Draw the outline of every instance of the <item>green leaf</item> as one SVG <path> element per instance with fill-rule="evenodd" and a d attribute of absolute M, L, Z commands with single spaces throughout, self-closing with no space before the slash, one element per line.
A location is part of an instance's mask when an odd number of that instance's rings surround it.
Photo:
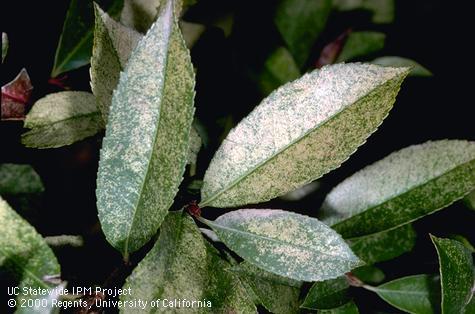
<path fill-rule="evenodd" d="M 53 69 L 50 76 L 55 77 L 62 73 L 73 70 L 88 64 L 91 58 L 93 43 L 94 15 L 93 4 L 93 0 L 72 0 L 68 9 L 63 28 L 56 51 Z M 107 11 L 114 17 L 121 11 L 122 5 L 122 0 L 114 0 Z M 100 4 L 102 1 L 96 1 Z"/>
<path fill-rule="evenodd" d="M 278 4 L 274 21 L 282 37 L 295 59 L 299 67 L 303 66 L 309 57 L 310 51 L 319 35 L 323 30 L 325 26 L 332 7 L 332 0 L 301 0 L 297 1 L 291 0 L 282 0 Z"/>
<path fill-rule="evenodd" d="M 312 286 L 307 295 L 304 301 L 300 307 L 313 310 L 322 309 L 331 309 L 339 307 L 345 304 L 349 301 L 349 297 L 348 292 L 349 284 L 345 276 L 342 276 L 337 278 L 319 282 L 315 282 Z"/>
<path fill-rule="evenodd" d="M 142 35 L 127 27 L 113 20 L 108 14 L 104 12 L 95 3 L 95 18 L 94 41 L 91 63 L 90 73 L 91 79 L 91 89 L 96 98 L 105 124 L 107 123 L 109 108 L 111 104 L 113 91 L 118 85 L 120 73 L 125 66 L 133 50 L 136 46 Z"/>
<path fill-rule="evenodd" d="M 241 280 L 249 286 L 257 297 L 260 305 L 261 303 L 269 312 L 277 314 L 284 314 L 299 313 L 299 299 L 300 289 L 302 282 L 296 281 L 273 274 L 260 269 L 247 262 L 244 262 L 230 269 L 231 271 L 237 274 Z"/>
<path fill-rule="evenodd" d="M 471 252 L 461 243 L 457 241 L 448 239 L 438 238 L 431 235 L 431 239 L 436 248 L 439 260 L 441 284 L 442 298 L 441 306 L 442 310 L 442 314 L 454 313 L 453 314 L 465 313 L 469 314 L 474 312 L 468 312 L 467 307 L 473 297 L 475 282 L 475 273 L 472 256 Z"/>
<path fill-rule="evenodd" d="M 357 256 L 364 261 L 369 264 L 390 260 L 412 250 L 415 244 L 416 238 L 416 234 L 411 224 L 407 224 L 397 228 L 377 233 L 348 240 L 348 243 L 350 247 Z"/>
<path fill-rule="evenodd" d="M 27 115 L 23 126 L 32 130 L 22 134 L 22 142 L 26 147 L 43 148 L 53 148 L 68 145 L 83 139 L 94 135 L 102 129 L 102 122 L 101 115 L 97 107 L 96 101 L 94 96 L 87 92 L 65 91 L 47 95 L 35 103 L 33 107 Z"/>
<path fill-rule="evenodd" d="M 394 19 L 395 13 L 395 0 L 333 0 L 334 7 L 339 10 L 346 11 L 358 9 L 367 10 L 372 12 L 372 20 L 374 23 L 381 24 L 392 23 Z"/>
<path fill-rule="evenodd" d="M 439 308 L 440 292 L 439 281 L 438 277 L 427 275 L 414 275 L 397 279 L 376 287 L 364 286 L 369 290 L 373 291 L 379 295 L 384 300 L 393 306 L 405 312 L 417 314 L 431 314 L 440 312 Z"/>
<path fill-rule="evenodd" d="M 352 272 L 357 278 L 365 283 L 373 284 L 377 284 L 381 282 L 385 279 L 385 275 L 383 271 L 380 269 L 374 266 L 370 265 L 366 265 L 352 270 Z"/>
<path fill-rule="evenodd" d="M 44 186 L 39 176 L 34 169 L 30 165 L 8 164 L 0 164 L 0 195 L 5 196 L 32 194 L 38 194 L 44 192 Z"/>
<path fill-rule="evenodd" d="M 121 296 L 121 301 L 131 301 L 138 299 L 148 302 L 148 307 L 142 311 L 136 308 L 123 308 L 121 313 L 155 313 L 157 308 L 150 307 L 150 301 L 160 299 L 158 306 L 162 307 L 162 300 L 173 300 L 177 299 L 195 300 L 204 303 L 204 307 L 185 308 L 185 313 L 256 313 L 255 306 L 236 275 L 226 269 L 232 266 L 222 258 L 217 250 L 202 237 L 198 228 L 189 216 L 180 211 L 169 213 L 162 225 L 159 238 L 152 249 L 133 271 L 126 281 L 124 289 L 131 288 L 132 294 Z M 206 305 L 211 302 L 211 308 Z"/>
<path fill-rule="evenodd" d="M 359 311 L 357 307 L 354 302 L 351 301 L 339 307 L 331 309 L 320 310 L 316 313 L 321 314 L 359 314 Z"/>
<path fill-rule="evenodd" d="M 399 67 L 413 67 L 409 75 L 410 76 L 418 76 L 425 77 L 432 76 L 432 73 L 427 69 L 415 61 L 410 59 L 405 58 L 396 56 L 384 56 L 386 57 L 381 57 L 374 59 L 371 63 L 380 65 L 384 66 Z"/>
<path fill-rule="evenodd" d="M 361 261 L 355 256 L 340 236 L 327 226 L 316 219 L 294 213 L 269 209 L 242 209 L 222 215 L 214 221 L 199 218 L 206 224 L 212 228 L 223 242 L 231 249 L 251 264 L 278 275 L 297 280 L 306 281 L 320 281 L 337 277 L 361 265 Z"/>
<path fill-rule="evenodd" d="M 60 274 L 60 267 L 52 251 L 41 237 L 32 226 L 16 213 L 4 200 L 0 198 L 0 220 L 2 227 L 2 231 L 0 234 L 0 267 L 9 270 L 18 281 L 18 287 L 36 287 L 47 288 L 51 286 L 44 280 L 44 276 L 51 276 Z"/>
<path fill-rule="evenodd" d="M 2 32 L 2 46 L 1 59 L 1 63 L 3 63 L 5 58 L 6 58 L 7 52 L 8 54 L 9 44 L 8 36 L 6 33 Z"/>
<path fill-rule="evenodd" d="M 191 125 L 193 119 L 194 75 L 189 53 L 186 47 L 173 14 L 172 0 L 165 2 L 155 23 L 139 43 L 120 78 L 119 84 L 114 93 L 100 159 L 97 184 L 97 203 L 100 221 L 107 240 L 127 258 L 129 254 L 143 246 L 156 232 L 173 201 L 184 173 L 188 150 L 188 143 Z"/>
<path fill-rule="evenodd" d="M 266 60 L 263 68 L 259 75 L 258 79 L 259 87 L 263 94 L 267 95 L 280 86 L 286 83 L 296 79 L 301 76 L 300 71 L 289 51 L 283 47 L 279 47 Z"/>
<path fill-rule="evenodd" d="M 468 208 L 475 210 L 475 190 L 472 191 L 472 192 L 467 195 L 464 199 L 464 203 L 466 204 Z"/>
<path fill-rule="evenodd" d="M 342 182 L 327 195 L 322 207 L 322 215 L 323 221 L 330 225 L 345 238 L 357 237 L 378 232 L 397 227 L 420 218 L 443 208 L 464 197 L 475 185 L 475 143 L 461 140 L 440 140 L 411 146 L 394 153 L 356 173 Z"/>
<path fill-rule="evenodd" d="M 293 82 L 287 84 L 272 93 L 230 132 L 216 153 L 205 175 L 200 206 L 227 207 L 263 202 L 284 194 L 317 179 L 329 171 L 338 167 L 375 131 L 390 110 L 408 69 L 382 67 L 368 64 L 334 64 L 312 72 Z"/>
<path fill-rule="evenodd" d="M 379 51 L 384 47 L 386 35 L 384 33 L 368 31 L 363 31 L 359 32 L 351 32 L 348 36 L 346 40 L 342 50 L 337 58 L 336 62 L 342 62 L 364 57 Z"/>
<path fill-rule="evenodd" d="M 468 239 L 461 235 L 451 235 L 450 238 L 457 241 L 461 243 L 469 250 L 473 253 L 475 253 L 475 248 L 470 242 Z"/>

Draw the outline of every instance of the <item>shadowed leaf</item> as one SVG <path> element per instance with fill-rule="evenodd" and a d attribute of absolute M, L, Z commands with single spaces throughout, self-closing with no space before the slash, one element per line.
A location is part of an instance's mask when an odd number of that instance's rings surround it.
<path fill-rule="evenodd" d="M 348 36 L 340 53 L 336 59 L 336 63 L 341 62 L 348 61 L 367 56 L 379 51 L 384 47 L 385 39 L 386 35 L 384 33 L 376 32 L 364 31 L 359 32 L 351 32 Z"/>
<path fill-rule="evenodd" d="M 342 276 L 337 278 L 324 281 L 317 282 L 313 284 L 306 296 L 304 301 L 301 306 L 303 308 L 315 310 L 320 309 L 331 309 L 339 307 L 345 304 L 349 301 L 349 295 L 348 291 L 349 287 L 349 284 L 345 276 Z"/>
<path fill-rule="evenodd" d="M 384 66 L 399 67 L 412 67 L 411 71 L 409 76 L 416 76 L 425 77 L 432 76 L 432 73 L 427 69 L 415 61 L 410 59 L 394 56 L 384 56 L 386 57 L 381 57 L 374 59 L 371 63 L 380 65 Z"/>

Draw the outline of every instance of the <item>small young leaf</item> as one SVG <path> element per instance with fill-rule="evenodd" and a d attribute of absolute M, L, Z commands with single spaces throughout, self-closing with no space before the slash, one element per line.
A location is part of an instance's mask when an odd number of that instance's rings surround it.
<path fill-rule="evenodd" d="M 33 88 L 31 84 L 30 78 L 26 70 L 22 69 L 18 75 L 14 79 L 8 83 L 2 86 L 1 91 L 0 116 L 0 120 L 23 120 L 25 116 L 26 106 L 30 98 Z"/>
<path fill-rule="evenodd" d="M 439 259 L 442 299 L 441 306 L 442 310 L 442 314 L 446 314 L 473 313 L 467 311 L 467 307 L 473 297 L 473 289 L 475 282 L 475 270 L 473 266 L 473 261 L 471 252 L 461 243 L 457 241 L 448 239 L 438 238 L 431 235 L 431 239 L 436 248 Z"/>
<path fill-rule="evenodd" d="M 382 282 L 385 278 L 385 276 L 384 272 L 380 269 L 374 266 L 370 265 L 366 265 L 360 267 L 353 270 L 352 271 L 353 275 L 357 277 L 360 280 L 365 283 L 374 284 L 378 284 Z"/>
<path fill-rule="evenodd" d="M 395 0 L 333 0 L 333 4 L 335 8 L 341 11 L 346 11 L 359 9 L 371 11 L 373 15 L 371 20 L 375 23 L 379 24 L 392 23 L 394 19 L 395 11 Z"/>
<path fill-rule="evenodd" d="M 107 122 L 109 109 L 112 99 L 112 94 L 118 83 L 120 73 L 126 65 L 132 51 L 136 46 L 142 35 L 131 29 L 130 29 L 115 21 L 106 13 L 101 10 L 97 4 L 94 5 L 95 17 L 94 40 L 90 71 L 91 81 L 91 88 L 97 100 L 105 125 Z"/>
<path fill-rule="evenodd" d="M 335 63 L 336 60 L 340 54 L 346 41 L 348 37 L 351 32 L 351 29 L 347 29 L 334 40 L 324 46 L 316 63 L 315 64 L 316 68 L 320 68 L 326 65 Z"/>
<path fill-rule="evenodd" d="M 206 29 L 206 27 L 205 26 L 201 24 L 182 21 L 181 20 L 179 24 L 186 44 L 188 49 L 191 49 L 199 39 Z"/>
<path fill-rule="evenodd" d="M 277 27 L 284 40 L 295 59 L 299 67 L 303 66 L 309 56 L 310 51 L 319 35 L 323 30 L 325 26 L 332 7 L 331 0 L 301 0 L 297 1 L 291 0 L 284 0 L 279 2 L 274 20 Z"/>
<path fill-rule="evenodd" d="M 468 239 L 461 235 L 451 235 L 450 238 L 457 241 L 461 243 L 469 250 L 473 253 L 475 253 L 475 248 L 470 242 Z"/>
<path fill-rule="evenodd" d="M 345 276 L 342 276 L 337 278 L 319 282 L 314 283 L 301 306 L 303 308 L 314 310 L 321 309 L 331 309 L 339 307 L 345 304 L 349 301 L 349 297 L 348 292 L 349 284 Z"/>
<path fill-rule="evenodd" d="M 97 184 L 97 206 L 102 227 L 108 241 L 127 258 L 129 253 L 135 251 L 144 245 L 156 232 L 172 203 L 183 175 L 187 157 L 188 139 L 193 118 L 194 74 L 189 53 L 186 47 L 173 14 L 173 1 L 169 0 L 164 2 L 156 22 L 138 44 L 120 78 L 118 86 L 114 93 L 100 159 Z"/>
<path fill-rule="evenodd" d="M 382 66 L 401 67 L 413 67 L 409 75 L 410 76 L 418 76 L 425 77 L 432 76 L 432 73 L 427 69 L 415 61 L 410 59 L 394 56 L 387 56 L 381 57 L 375 59 L 370 63 L 377 64 Z"/>
<path fill-rule="evenodd" d="M 440 290 L 438 277 L 427 275 L 415 275 L 397 279 L 379 286 L 377 287 L 370 287 L 366 286 L 367 289 L 375 292 L 384 300 L 393 306 L 405 312 L 417 314 L 431 314 L 440 312 L 439 299 L 440 301 Z"/>
<path fill-rule="evenodd" d="M 1 62 L 3 63 L 6 56 L 8 52 L 9 47 L 9 43 L 8 36 L 6 33 L 2 32 L 2 47 L 1 58 Z"/>
<path fill-rule="evenodd" d="M 264 67 L 258 78 L 258 81 L 260 89 L 264 95 L 268 95 L 277 88 L 286 83 L 296 79 L 301 76 L 300 71 L 293 58 L 287 49 L 283 47 L 279 47 L 268 57 L 264 64 Z"/>
<path fill-rule="evenodd" d="M 390 260 L 412 250 L 415 244 L 416 238 L 416 234 L 410 223 L 397 228 L 369 235 L 351 239 L 347 241 L 350 247 L 357 256 L 364 261 L 369 264 Z"/>
<path fill-rule="evenodd" d="M 29 194 L 38 194 L 44 192 L 44 186 L 39 176 L 33 168 L 29 165 L 7 164 L 0 164 L 0 196 L 15 196 Z"/>
<path fill-rule="evenodd" d="M 194 127 L 192 127 L 190 131 L 189 144 L 188 152 L 187 163 L 192 165 L 196 164 L 198 155 L 199 152 L 202 144 L 201 138 L 198 133 Z"/>
<path fill-rule="evenodd" d="M 4 200 L 0 198 L 0 221 L 2 225 L 2 231 L 0 234 L 0 267 L 5 268 L 13 273 L 18 282 L 20 287 L 36 287 L 47 288 L 51 286 L 42 279 L 46 276 L 56 275 L 60 274 L 60 267 L 52 251 L 35 229 L 14 211 Z"/>
<path fill-rule="evenodd" d="M 408 147 L 394 153 L 356 173 L 342 182 L 328 194 L 322 207 L 322 219 L 345 238 L 358 237 L 394 228 L 415 220 L 441 209 L 464 197 L 475 185 L 475 143 L 461 140 L 441 140 Z"/>
<path fill-rule="evenodd" d="M 319 310 L 318 310 L 317 314 L 359 314 L 359 311 L 357 307 L 354 302 L 351 301 L 339 307 L 331 309 Z"/>
<path fill-rule="evenodd" d="M 336 62 L 342 62 L 351 60 L 369 55 L 381 50 L 384 46 L 386 34 L 378 32 L 362 31 L 360 32 L 351 32 L 348 36 L 342 49 L 338 57 L 337 58 Z"/>
<path fill-rule="evenodd" d="M 56 51 L 53 69 L 50 76 L 55 77 L 62 73 L 73 70 L 88 64 L 91 58 L 93 43 L 94 15 L 93 4 L 93 0 L 72 0 L 69 7 Z M 117 16 L 122 7 L 122 0 L 113 0 L 108 10 L 112 16 Z"/>
<path fill-rule="evenodd" d="M 475 210 L 475 190 L 470 193 L 464 198 L 464 203 L 471 209 Z"/>
<path fill-rule="evenodd" d="M 22 134 L 22 142 L 26 147 L 45 148 L 53 148 L 68 145 L 83 139 L 94 135 L 102 129 L 102 122 L 101 115 L 97 107 L 96 101 L 94 96 L 88 92 L 67 91 L 51 94 L 37 101 L 26 117 L 24 127 L 32 130 Z"/>
<path fill-rule="evenodd" d="M 147 31 L 153 23 L 156 18 L 158 13 L 158 9 L 160 5 L 161 0 L 124 0 L 124 6 L 121 15 L 120 19 L 123 24 L 142 33 L 148 32 Z"/>
<path fill-rule="evenodd" d="M 155 313 L 158 309 L 150 306 L 152 300 L 168 300 L 182 299 L 204 301 L 205 307 L 186 308 L 184 312 L 215 313 L 256 313 L 256 308 L 237 276 L 226 270 L 232 266 L 222 258 L 217 250 L 202 237 L 198 228 L 189 216 L 180 211 L 169 213 L 162 225 L 159 238 L 155 245 L 127 279 L 124 288 L 131 288 L 132 294 L 122 296 L 121 301 L 132 301 L 138 299 L 148 301 L 148 307 L 142 311 L 132 308 L 122 308 L 121 313 Z M 207 302 L 211 302 L 211 307 L 207 307 Z M 162 306 L 162 301 L 157 306 Z"/>
<path fill-rule="evenodd" d="M 282 199 L 286 201 L 298 201 L 303 199 L 309 195 L 317 191 L 320 186 L 320 184 L 318 181 L 314 181 L 299 188 L 293 191 L 291 191 L 281 196 L 280 199 Z"/>
<path fill-rule="evenodd" d="M 287 84 L 276 90 L 259 105 L 230 132 L 216 153 L 205 175 L 200 206 L 227 207 L 263 202 L 284 194 L 317 179 L 326 173 L 340 165 L 375 131 L 390 110 L 408 69 L 383 67 L 367 64 L 356 64 L 331 65 L 312 72 L 293 82 Z"/>
<path fill-rule="evenodd" d="M 299 295 L 302 282 L 297 281 L 286 278 L 270 273 L 258 268 L 247 262 L 244 262 L 240 264 L 230 269 L 230 270 L 238 275 L 240 279 L 250 287 L 258 299 L 259 303 L 272 313 L 279 314 L 284 314 L 299 313 Z"/>
<path fill-rule="evenodd" d="M 278 275 L 297 280 L 306 281 L 320 281 L 337 277 L 361 265 L 361 261 L 355 256 L 341 237 L 326 225 L 313 218 L 281 210 L 263 209 L 242 209 L 222 215 L 214 221 L 199 218 L 213 229 L 221 240 L 231 249 L 251 264 Z"/>

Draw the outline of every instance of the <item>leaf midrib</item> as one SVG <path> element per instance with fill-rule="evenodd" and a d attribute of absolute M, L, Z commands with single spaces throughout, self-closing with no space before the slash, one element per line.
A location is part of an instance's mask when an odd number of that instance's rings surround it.
<path fill-rule="evenodd" d="M 274 159 L 279 155 L 291 147 L 297 144 L 304 139 L 310 134 L 327 124 L 338 117 L 344 111 L 351 107 L 355 106 L 362 100 L 380 88 L 388 84 L 394 80 L 402 74 L 398 74 L 390 79 L 376 86 L 370 91 L 357 99 L 353 102 L 347 105 L 342 106 L 342 108 L 334 113 L 332 116 L 318 124 L 304 133 L 294 141 L 284 146 L 271 155 L 270 157 L 264 160 L 259 163 L 254 167 L 246 172 L 241 176 L 237 178 L 226 187 L 219 192 L 206 199 L 201 201 L 199 205 L 201 208 L 205 207 L 214 200 L 224 193 L 231 189 L 258 169 Z M 284 87 L 290 83 L 288 83 L 277 89 L 281 89 Z M 271 95 L 277 91 L 276 89 Z M 315 178 L 309 181 L 313 181 Z M 389 107 L 392 108 L 392 105 Z M 358 145 L 361 146 L 362 144 Z"/>
<path fill-rule="evenodd" d="M 52 121 L 49 123 L 40 124 L 28 125 L 25 122 L 25 127 L 31 129 L 42 127 L 46 127 L 49 126 L 66 122 L 72 120 L 90 117 L 97 115 L 100 117 L 100 111 L 92 111 L 94 112 L 85 113 L 73 116 L 66 118 L 60 120 Z"/>

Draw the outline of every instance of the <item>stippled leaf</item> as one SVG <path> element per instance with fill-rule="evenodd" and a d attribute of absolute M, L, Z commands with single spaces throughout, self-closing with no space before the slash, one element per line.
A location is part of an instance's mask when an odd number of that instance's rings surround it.
<path fill-rule="evenodd" d="M 192 127 L 190 131 L 189 145 L 188 152 L 187 163 L 192 165 L 196 164 L 198 155 L 199 152 L 202 144 L 201 138 L 198 133 L 194 127 Z"/>
<path fill-rule="evenodd" d="M 331 309 L 319 310 L 318 310 L 317 314 L 359 314 L 359 311 L 357 307 L 353 301 L 351 301 L 339 307 Z"/>
<path fill-rule="evenodd" d="M 359 9 L 366 10 L 372 12 L 372 21 L 379 24 L 392 23 L 394 19 L 395 13 L 395 0 L 333 0 L 334 7 L 339 10 L 344 11 Z"/>
<path fill-rule="evenodd" d="M 1 62 L 3 63 L 6 56 L 8 52 L 9 47 L 9 43 L 8 36 L 6 33 L 2 32 L 2 43 L 1 58 Z"/>
<path fill-rule="evenodd" d="M 403 277 L 381 285 L 377 287 L 372 287 L 364 286 L 369 290 L 376 292 L 381 298 L 393 306 L 408 313 L 421 314 L 431 314 L 440 312 L 440 308 L 439 304 L 440 300 L 440 289 L 438 277 L 429 275 L 415 275 L 413 276 Z"/>
<path fill-rule="evenodd" d="M 360 32 L 351 32 L 346 39 L 345 43 L 341 51 L 336 60 L 336 62 L 342 62 L 352 60 L 366 56 L 374 53 L 380 50 L 384 47 L 385 39 L 385 35 L 384 33 L 368 31 L 362 31 Z"/>
<path fill-rule="evenodd" d="M 471 209 L 475 210 L 475 190 L 470 193 L 464 198 L 464 203 Z"/>
<path fill-rule="evenodd" d="M 18 282 L 18 286 L 23 287 L 36 287 L 47 288 L 51 286 L 44 280 L 44 276 L 58 275 L 60 272 L 60 267 L 53 253 L 46 243 L 33 227 L 29 224 L 12 209 L 4 200 L 0 198 L 0 220 L 2 227 L 2 231 L 0 234 L 0 267 L 6 269 L 12 273 Z"/>
<path fill-rule="evenodd" d="M 411 146 L 394 153 L 356 173 L 342 182 L 328 194 L 322 207 L 322 219 L 346 238 L 356 237 L 374 233 L 397 227 L 420 218 L 433 212 L 439 210 L 464 197 L 475 185 L 475 143 L 461 140 L 440 140 Z"/>
<path fill-rule="evenodd" d="M 427 69 L 415 61 L 410 59 L 405 58 L 396 56 L 384 56 L 386 57 L 381 57 L 374 59 L 371 63 L 380 65 L 384 66 L 399 67 L 412 67 L 411 71 L 409 76 L 418 76 L 425 77 L 432 76 L 432 73 Z"/>
<path fill-rule="evenodd" d="M 94 96 L 87 92 L 80 92 L 66 91 L 48 95 L 36 102 L 26 117 L 24 127 L 32 129 L 22 135 L 22 142 L 26 147 L 45 148 L 51 148 L 65 146 L 94 135 L 102 129 L 102 122 L 101 115 L 97 107 L 96 101 Z"/>
<path fill-rule="evenodd" d="M 298 201 L 303 199 L 318 190 L 319 186 L 320 188 L 320 184 L 318 181 L 314 181 L 299 188 L 293 191 L 287 193 L 281 196 L 280 198 L 286 201 Z"/>
<path fill-rule="evenodd" d="M 1 91 L 1 101 L 0 120 L 23 120 L 25 116 L 26 106 L 30 98 L 33 88 L 31 84 L 30 78 L 26 70 L 22 69 L 18 75 L 14 79 L 8 83 L 2 86 Z"/>
<path fill-rule="evenodd" d="M 199 218 L 205 223 L 211 227 L 225 244 L 244 259 L 252 264 L 272 273 L 292 279 L 304 281 L 320 281 L 337 277 L 361 265 L 361 261 L 355 256 L 341 237 L 326 225 L 313 218 L 281 210 L 263 209 L 242 209 L 222 215 L 214 221 Z"/>
<path fill-rule="evenodd" d="M 259 303 L 272 313 L 279 314 L 284 314 L 299 313 L 299 299 L 300 289 L 302 282 L 297 281 L 282 277 L 265 271 L 247 262 L 244 262 L 230 269 L 231 271 L 237 274 L 241 280 L 247 284 L 250 287 L 257 298 Z"/>
<path fill-rule="evenodd" d="M 277 27 L 284 40 L 295 59 L 299 67 L 303 66 L 309 56 L 310 51 L 319 35 L 325 27 L 328 17 L 332 7 L 331 0 L 302 0 L 298 1 L 290 0 L 284 0 L 279 2 L 274 20 Z"/>
<path fill-rule="evenodd" d="M 390 260 L 412 250 L 415 244 L 416 238 L 416 234 L 411 224 L 407 224 L 398 228 L 380 232 L 366 236 L 355 238 L 348 240 L 348 244 L 356 255 L 365 262 L 369 264 Z"/>
<path fill-rule="evenodd" d="M 187 156 L 189 134 L 193 118 L 194 74 L 188 51 L 181 35 L 173 13 L 173 1 L 168 1 L 163 3 L 157 20 L 146 35 L 141 40 L 131 56 L 125 70 L 122 74 L 117 88 L 114 93 L 100 159 L 97 186 L 97 206 L 102 227 L 108 241 L 127 258 L 128 254 L 140 248 L 155 234 L 173 201 L 184 172 Z"/>
<path fill-rule="evenodd" d="M 301 76 L 300 71 L 292 56 L 286 48 L 280 47 L 273 52 L 267 59 L 264 64 L 264 68 L 259 75 L 258 80 L 259 86 L 263 94 L 267 95 L 280 86 Z"/>
<path fill-rule="evenodd" d="M 36 172 L 30 165 L 8 164 L 0 164 L 0 195 L 5 196 L 14 196 L 29 194 L 36 194 L 41 193 L 45 190 L 43 184 L 39 176 Z"/>
<path fill-rule="evenodd" d="M 118 83 L 120 73 L 126 65 L 132 51 L 136 46 L 142 35 L 131 29 L 126 27 L 115 21 L 95 3 L 95 17 L 94 40 L 90 71 L 91 81 L 91 89 L 96 98 L 105 124 L 107 123 L 109 109 L 112 99 L 112 94 Z"/>
<path fill-rule="evenodd" d="M 319 282 L 314 283 L 301 306 L 303 308 L 315 310 L 320 309 L 331 309 L 339 307 L 345 304 L 349 301 L 349 296 L 348 292 L 349 284 L 345 276 L 342 276 L 337 278 Z"/>
<path fill-rule="evenodd" d="M 226 270 L 232 266 L 222 258 L 215 248 L 205 241 L 196 225 L 188 215 L 181 212 L 170 212 L 163 223 L 158 240 L 153 248 L 135 269 L 126 281 L 124 288 L 131 288 L 132 294 L 120 297 L 124 301 L 132 301 L 138 298 L 148 302 L 148 307 L 143 310 L 136 308 L 122 308 L 121 313 L 155 313 L 158 309 L 150 306 L 150 301 L 160 299 L 159 304 L 162 308 L 162 300 L 170 300 L 181 299 L 201 301 L 203 306 L 186 307 L 186 313 L 255 313 L 256 310 L 252 301 L 237 276 Z"/>
<path fill-rule="evenodd" d="M 470 242 L 467 238 L 461 235 L 451 235 L 450 238 L 457 241 L 461 243 L 469 250 L 473 253 L 475 253 L 475 248 Z"/>
<path fill-rule="evenodd" d="M 92 54 L 93 41 L 94 19 L 93 0 L 72 0 L 69 6 L 56 52 L 51 76 L 55 77 L 64 72 L 73 70 L 88 64 Z M 121 10 L 123 2 L 122 0 L 112 0 L 108 12 L 113 16 L 117 16 Z M 102 1 L 95 1 L 100 4 Z"/>
<path fill-rule="evenodd" d="M 439 259 L 440 273 L 441 289 L 442 299 L 441 304 L 442 314 L 454 314 L 473 313 L 466 310 L 473 297 L 475 282 L 475 271 L 471 252 L 461 243 L 454 240 L 439 238 L 432 236 L 430 237 L 436 248 Z"/>
<path fill-rule="evenodd" d="M 403 79 L 408 73 L 407 69 L 395 68 L 391 69 L 373 65 L 356 63 L 331 65 L 312 72 L 293 82 L 287 84 L 272 93 L 230 132 L 216 153 L 204 177 L 201 206 L 230 207 L 266 201 L 286 193 L 317 179 L 342 163 L 376 130 L 391 108 Z"/>
<path fill-rule="evenodd" d="M 385 276 L 384 272 L 380 269 L 374 266 L 370 265 L 366 265 L 360 267 L 353 270 L 352 271 L 353 275 L 357 277 L 360 280 L 365 283 L 374 284 L 378 284 L 382 282 L 385 278 Z"/>

